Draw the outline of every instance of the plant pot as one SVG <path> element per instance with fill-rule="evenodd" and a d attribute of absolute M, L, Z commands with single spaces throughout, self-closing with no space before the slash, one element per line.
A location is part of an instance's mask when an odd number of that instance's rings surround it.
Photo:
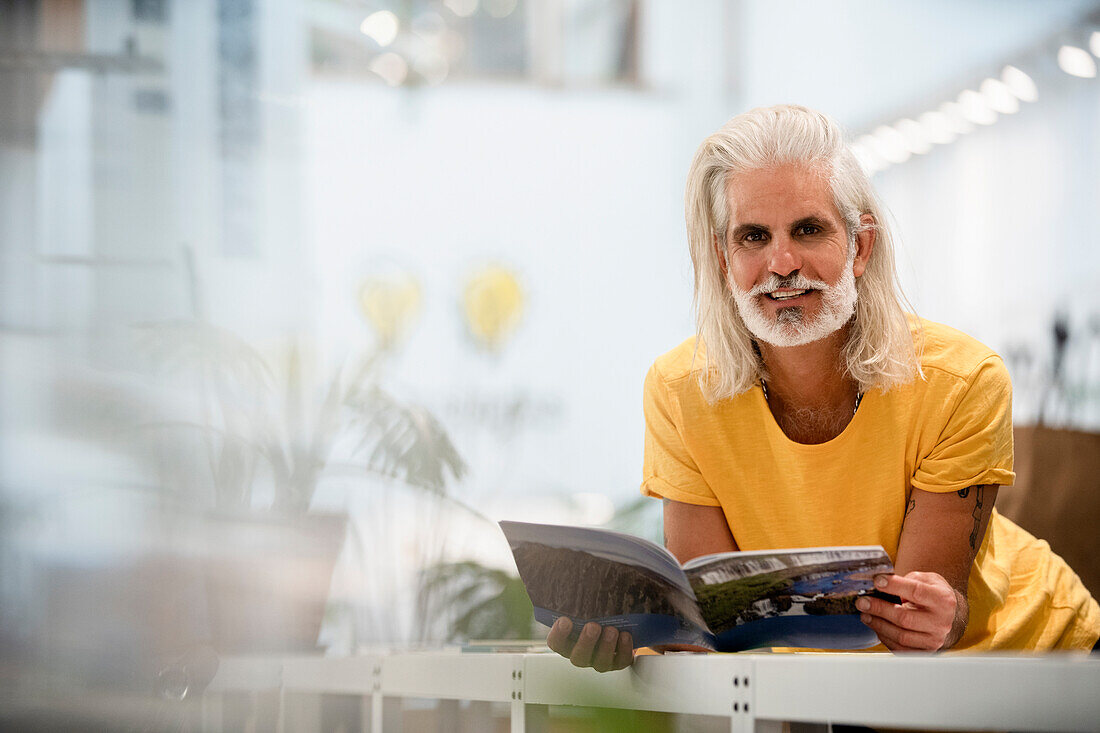
<path fill-rule="evenodd" d="M 324 615 L 333 569 L 344 541 L 347 519 L 342 515 L 310 514 L 290 517 L 249 513 L 232 514 L 220 513 L 207 517 L 209 549 L 204 558 L 211 642 L 219 652 L 229 654 L 305 652 L 317 651 L 317 640 Z"/>

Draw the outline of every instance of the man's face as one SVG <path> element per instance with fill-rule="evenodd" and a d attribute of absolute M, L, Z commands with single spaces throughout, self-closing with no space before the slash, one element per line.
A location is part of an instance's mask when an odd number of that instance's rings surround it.
<path fill-rule="evenodd" d="M 777 346 L 796 346 L 819 340 L 842 328 L 853 315 L 856 298 L 855 278 L 863 273 L 870 246 L 863 252 L 866 234 L 856 247 L 850 247 L 846 227 L 834 203 L 827 177 L 801 166 L 787 165 L 781 167 L 751 171 L 731 176 L 727 183 L 727 203 L 730 214 L 725 246 L 726 276 L 740 313 L 748 328 L 758 340 Z"/>

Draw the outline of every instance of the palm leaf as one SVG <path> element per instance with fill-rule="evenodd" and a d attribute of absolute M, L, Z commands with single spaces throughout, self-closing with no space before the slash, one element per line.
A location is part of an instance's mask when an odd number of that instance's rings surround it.
<path fill-rule="evenodd" d="M 447 632 L 448 639 L 494 638 L 499 639 L 521 639 L 531 637 L 534 626 L 533 608 L 522 582 L 519 578 L 498 569 L 487 567 L 473 561 L 439 564 L 425 570 L 422 576 L 420 599 L 422 606 L 433 603 L 456 614 Z"/>
<path fill-rule="evenodd" d="M 443 428 L 425 408 L 403 404 L 376 386 L 348 405 L 353 414 L 353 422 L 361 429 L 361 437 L 354 451 L 355 456 L 370 449 L 365 463 L 370 469 L 384 475 L 396 477 L 413 486 L 443 493 L 449 476 L 457 480 L 465 473 L 466 467 Z"/>
<path fill-rule="evenodd" d="M 232 384 L 252 390 L 269 389 L 274 382 L 274 375 L 262 356 L 244 341 L 231 332 L 200 321 L 177 320 L 164 322 L 135 324 L 133 328 L 138 346 L 150 356 L 156 365 L 170 372 L 190 371 L 197 374 L 208 368 L 214 377 L 226 384 Z"/>
<path fill-rule="evenodd" d="M 279 511 L 308 511 L 320 477 L 330 465 L 333 448 L 342 440 L 350 441 L 354 461 L 366 461 L 357 469 L 398 480 L 412 487 L 443 495 L 449 480 L 460 478 L 467 469 L 443 428 L 424 408 L 404 404 L 380 389 L 375 381 L 380 356 L 377 352 L 353 362 L 346 371 L 342 364 L 324 386 L 318 403 L 308 381 L 301 347 L 292 342 L 278 375 L 257 351 L 232 333 L 195 320 L 136 325 L 134 332 L 141 348 L 165 371 L 193 374 L 201 379 L 204 421 L 211 427 L 206 434 L 206 453 L 220 504 L 249 504 L 257 457 L 269 463 L 275 487 L 274 507 Z"/>

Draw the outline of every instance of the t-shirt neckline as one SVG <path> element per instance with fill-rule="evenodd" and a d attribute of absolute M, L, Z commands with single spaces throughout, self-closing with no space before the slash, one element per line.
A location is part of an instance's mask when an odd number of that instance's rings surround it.
<path fill-rule="evenodd" d="M 871 395 L 872 390 L 864 393 L 860 404 L 842 431 L 836 436 L 822 443 L 801 443 L 790 438 L 778 424 L 758 381 L 754 388 L 758 408 L 763 410 L 765 414 L 764 419 L 768 430 L 774 433 L 786 444 L 797 450 L 812 451 L 823 451 L 840 445 L 845 442 L 851 440 L 850 435 L 855 432 L 855 424 L 862 414 L 866 412 L 873 399 Z"/>

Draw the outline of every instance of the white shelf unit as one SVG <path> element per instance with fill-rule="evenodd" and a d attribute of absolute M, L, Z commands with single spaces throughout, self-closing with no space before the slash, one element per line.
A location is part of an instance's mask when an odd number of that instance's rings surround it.
<path fill-rule="evenodd" d="M 630 669 L 605 674 L 573 667 L 566 659 L 550 654 L 468 653 L 441 651 L 366 655 L 346 658 L 302 657 L 242 657 L 223 659 L 217 674 L 204 696 L 204 729 L 214 731 L 222 728 L 221 703 L 224 695 L 236 693 L 278 694 L 278 727 L 285 731 L 318 729 L 319 695 L 346 695 L 361 698 L 363 728 L 374 733 L 401 729 L 401 699 L 406 698 L 441 700 L 440 716 L 458 715 L 458 701 L 471 701 L 473 713 L 488 717 L 490 704 L 508 705 L 512 733 L 545 730 L 548 725 L 547 705 L 617 708 L 727 717 L 730 731 L 781 731 L 783 722 L 823 724 L 840 723 L 887 727 L 955 730 L 1100 731 L 1100 658 L 1081 655 L 987 656 L 856 654 L 681 654 L 639 658 Z"/>

